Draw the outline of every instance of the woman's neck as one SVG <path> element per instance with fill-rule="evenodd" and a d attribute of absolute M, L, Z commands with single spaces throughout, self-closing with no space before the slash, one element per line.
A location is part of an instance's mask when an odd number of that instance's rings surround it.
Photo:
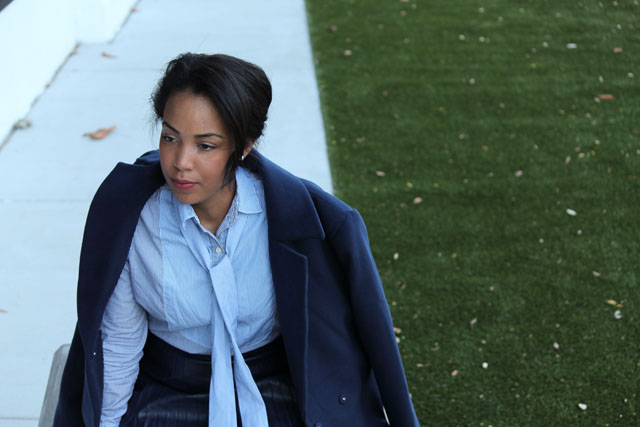
<path fill-rule="evenodd" d="M 218 193 L 213 197 L 201 203 L 192 205 L 201 225 L 215 235 L 226 215 L 230 207 L 236 192 L 236 184 L 235 180 L 220 189 Z"/>

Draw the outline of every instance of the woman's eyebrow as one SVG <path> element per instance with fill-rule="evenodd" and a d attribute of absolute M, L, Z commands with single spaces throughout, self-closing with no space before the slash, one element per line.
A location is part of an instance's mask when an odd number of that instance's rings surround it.
<path fill-rule="evenodd" d="M 209 132 L 211 133 L 206 133 L 194 135 L 197 139 L 198 138 L 217 137 L 224 140 L 224 136 L 213 132 Z M 161 122 L 167 127 L 173 131 L 180 135 L 180 131 L 175 128 L 165 121 Z"/>
<path fill-rule="evenodd" d="M 193 135 L 197 138 L 216 137 L 221 138 L 219 139 L 224 139 L 224 136 L 221 135 L 216 133 L 210 132 L 212 133 L 208 133 Z"/>
<path fill-rule="evenodd" d="M 162 124 L 178 134 L 179 135 L 180 135 L 180 131 L 175 128 L 168 123 L 169 122 L 163 121 Z"/>

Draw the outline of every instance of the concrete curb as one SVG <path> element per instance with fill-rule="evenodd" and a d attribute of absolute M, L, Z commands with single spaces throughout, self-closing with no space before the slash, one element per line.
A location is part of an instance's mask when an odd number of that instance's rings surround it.
<path fill-rule="evenodd" d="M 63 345 L 55 352 L 46 389 L 39 420 L 38 427 L 52 427 L 60 390 L 62 375 L 69 351 L 70 345 L 68 344 Z"/>

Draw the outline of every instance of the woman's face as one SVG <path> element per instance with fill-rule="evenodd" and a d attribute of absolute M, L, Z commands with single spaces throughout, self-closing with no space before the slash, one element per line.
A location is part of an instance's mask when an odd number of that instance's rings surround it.
<path fill-rule="evenodd" d="M 189 91 L 181 91 L 171 95 L 165 105 L 161 136 L 159 146 L 161 169 L 167 183 L 176 198 L 182 203 L 193 205 L 195 211 L 209 213 L 218 211 L 223 205 L 225 210 L 232 199 L 234 187 L 230 185 L 223 187 L 225 167 L 230 156 L 233 152 L 233 145 L 224 123 L 214 105 L 205 97 L 196 95 Z"/>

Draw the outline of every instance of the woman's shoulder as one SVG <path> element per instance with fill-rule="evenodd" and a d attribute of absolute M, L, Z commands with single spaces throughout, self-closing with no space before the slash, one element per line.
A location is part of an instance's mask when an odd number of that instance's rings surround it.
<path fill-rule="evenodd" d="M 324 190 L 316 184 L 307 180 L 301 179 L 311 197 L 326 234 L 330 238 L 335 236 L 347 224 L 363 224 L 362 219 L 358 211 L 334 195 Z"/>
<path fill-rule="evenodd" d="M 110 173 L 106 177 L 102 182 L 95 194 L 94 200 L 103 200 L 106 202 L 112 202 L 122 198 L 136 197 L 142 195 L 146 195 L 146 199 L 157 190 L 164 182 L 157 157 L 157 151 L 153 151 L 144 154 L 131 164 L 122 162 L 117 163 Z"/>
<path fill-rule="evenodd" d="M 277 220 L 273 223 L 284 228 L 290 228 L 292 222 L 303 222 L 309 227 L 318 225 L 322 230 L 321 235 L 331 235 L 349 218 L 359 218 L 359 215 L 352 215 L 356 211 L 347 204 L 311 181 L 296 176 L 259 154 L 247 157 L 249 169 L 256 172 L 263 181 L 267 205 L 270 205 L 270 211 Z"/>
<path fill-rule="evenodd" d="M 299 178 L 304 185 L 312 199 L 316 207 L 324 212 L 341 215 L 342 214 L 346 214 L 354 210 L 349 205 L 334 195 L 326 191 L 313 182 L 302 178 Z"/>
<path fill-rule="evenodd" d="M 292 192 L 287 197 L 300 197 L 303 193 L 307 193 L 311 198 L 316 206 L 336 212 L 345 212 L 351 210 L 348 205 L 313 182 L 295 175 L 258 153 L 253 153 L 248 159 L 247 166 L 248 170 L 267 181 L 267 186 L 279 192 Z"/>

